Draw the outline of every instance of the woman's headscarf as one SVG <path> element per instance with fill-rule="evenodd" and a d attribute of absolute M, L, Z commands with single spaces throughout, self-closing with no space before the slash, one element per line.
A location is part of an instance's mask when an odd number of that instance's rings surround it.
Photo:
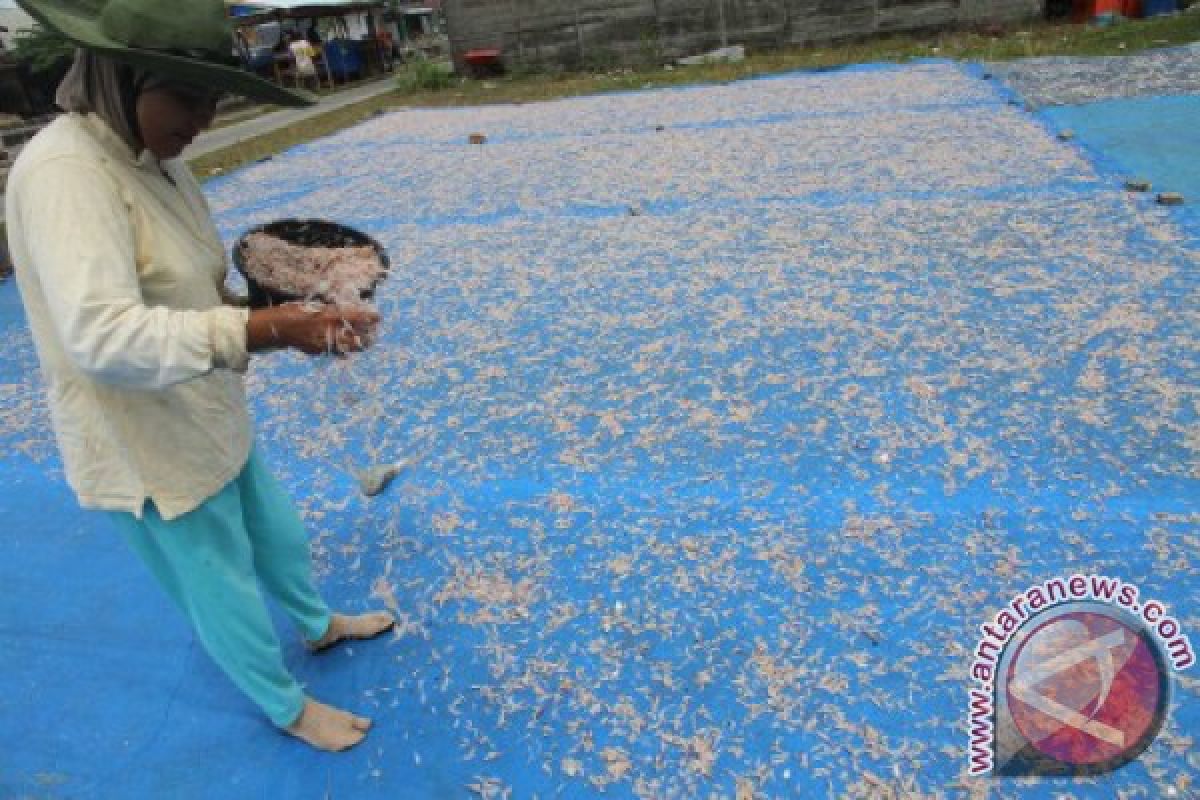
<path fill-rule="evenodd" d="M 168 83 L 170 81 L 129 65 L 118 62 L 84 49 L 77 49 L 74 62 L 57 89 L 55 103 L 65 111 L 97 114 L 137 155 L 143 147 L 137 122 L 136 103 L 138 95 L 145 91 Z"/>

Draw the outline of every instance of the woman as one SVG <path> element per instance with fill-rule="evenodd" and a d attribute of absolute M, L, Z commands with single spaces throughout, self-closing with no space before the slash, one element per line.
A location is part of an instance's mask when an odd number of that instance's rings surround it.
<path fill-rule="evenodd" d="M 314 60 L 318 54 L 316 48 L 306 39 L 301 37 L 299 33 L 293 32 L 288 35 L 289 42 L 288 47 L 294 66 L 298 86 L 302 83 L 307 86 L 310 81 L 316 83 L 316 88 L 320 89 L 320 80 Z"/>
<path fill-rule="evenodd" d="M 278 600 L 315 651 L 343 639 L 374 637 L 392 626 L 386 611 L 356 616 L 331 614 L 313 585 L 307 537 L 295 510 L 254 450 L 242 379 L 250 353 L 291 347 L 307 353 L 350 353 L 367 346 L 378 316 L 364 310 L 288 305 L 253 311 L 226 303 L 224 250 L 198 185 L 178 155 L 212 120 L 219 92 L 227 91 L 278 104 L 304 105 L 310 100 L 225 65 L 231 41 L 221 0 L 109 0 L 98 13 L 72 8 L 62 0 L 20 0 L 26 12 L 79 45 L 75 62 L 58 92 L 62 115 L 26 146 L 11 172 L 7 195 L 8 231 L 16 275 L 48 388 L 53 423 L 68 479 L 84 507 L 105 511 L 191 623 L 208 653 L 278 727 L 322 750 L 344 750 L 363 739 L 370 721 L 308 699 L 286 668 L 258 584 Z"/>

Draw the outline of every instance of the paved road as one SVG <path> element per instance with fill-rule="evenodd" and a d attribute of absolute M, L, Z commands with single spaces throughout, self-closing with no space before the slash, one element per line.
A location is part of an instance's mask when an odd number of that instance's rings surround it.
<path fill-rule="evenodd" d="M 313 107 L 281 110 L 201 134 L 186 151 L 187 158 L 196 158 L 207 154 L 271 132 L 305 119 L 383 94 L 395 88 L 394 76 L 391 75 L 324 97 Z M 3 208 L 4 186 L 8 170 L 0 168 L 0 208 Z M 19 147 L 9 148 L 10 157 L 15 159 Z"/>
<path fill-rule="evenodd" d="M 186 154 L 188 158 L 195 158 L 277 130 L 299 121 L 386 93 L 396 87 L 394 76 L 390 75 L 383 78 L 332 95 L 324 96 L 315 106 L 297 109 L 286 109 L 270 113 L 242 122 L 206 132 L 197 138 L 189 148 Z"/>

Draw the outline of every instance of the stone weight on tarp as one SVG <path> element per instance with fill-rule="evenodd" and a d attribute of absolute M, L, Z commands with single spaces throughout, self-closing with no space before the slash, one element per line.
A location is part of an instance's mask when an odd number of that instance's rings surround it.
<path fill-rule="evenodd" d="M 355 476 L 359 482 L 360 488 L 364 495 L 370 497 L 376 496 L 383 492 L 395 477 L 407 467 L 407 462 L 398 462 L 393 464 L 375 465 L 356 472 Z"/>

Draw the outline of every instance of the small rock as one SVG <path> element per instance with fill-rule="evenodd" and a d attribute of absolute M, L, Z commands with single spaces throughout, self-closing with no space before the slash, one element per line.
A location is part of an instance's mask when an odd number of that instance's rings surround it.
<path fill-rule="evenodd" d="M 406 461 L 393 464 L 383 465 L 376 465 L 357 472 L 356 476 L 363 494 L 370 497 L 380 494 L 401 471 L 408 466 Z"/>
<path fill-rule="evenodd" d="M 487 140 L 486 135 L 481 133 L 473 133 L 468 136 L 469 143 L 473 145 L 483 145 Z"/>
<path fill-rule="evenodd" d="M 656 125 L 655 127 L 655 131 L 657 132 L 661 132 L 665 130 L 665 126 L 663 125 Z"/>
<path fill-rule="evenodd" d="M 1175 206 L 1184 204 L 1184 198 L 1182 194 L 1174 192 L 1162 192 L 1157 195 L 1157 201 L 1160 205 L 1169 206 Z"/>
<path fill-rule="evenodd" d="M 1138 178 L 1129 178 L 1124 183 L 1124 188 L 1129 191 L 1138 192 L 1148 192 L 1152 187 L 1151 182 L 1147 180 Z"/>
<path fill-rule="evenodd" d="M 1073 130 L 1063 130 L 1058 133 L 1058 138 L 1063 141 L 1067 141 L 1071 140 L 1075 138 L 1075 134 Z"/>
<path fill-rule="evenodd" d="M 629 205 L 627 209 L 629 216 L 635 217 L 641 215 L 641 211 L 639 211 L 635 206 Z"/>

